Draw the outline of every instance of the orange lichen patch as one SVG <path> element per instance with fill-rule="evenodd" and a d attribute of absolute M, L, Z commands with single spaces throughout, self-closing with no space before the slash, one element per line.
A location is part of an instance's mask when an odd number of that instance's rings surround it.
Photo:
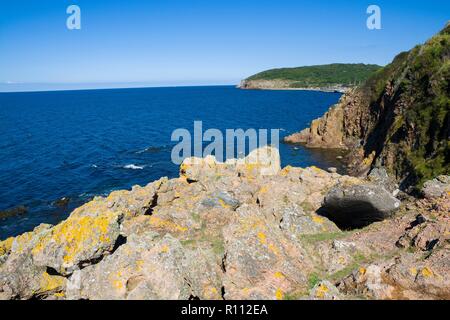
<path fill-rule="evenodd" d="M 277 271 L 277 272 L 274 273 L 274 277 L 278 279 L 284 279 L 285 277 L 282 272 Z"/>
<path fill-rule="evenodd" d="M 409 273 L 413 276 L 415 277 L 417 274 L 418 273 L 417 268 L 413 267 L 412 266 L 409 270 Z"/>
<path fill-rule="evenodd" d="M 106 211 L 98 216 L 84 216 L 72 214 L 66 221 L 56 226 L 52 229 L 51 233 L 41 239 L 32 251 L 33 255 L 37 254 L 43 250 L 48 245 L 54 243 L 64 245 L 64 255 L 63 259 L 65 263 L 70 263 L 75 260 L 79 253 L 90 249 L 99 244 L 103 244 L 112 245 L 114 240 L 109 237 L 109 232 L 111 224 L 117 220 L 117 214 L 110 211 Z"/>
<path fill-rule="evenodd" d="M 65 293 L 63 292 L 58 292 L 54 294 L 54 296 L 60 298 L 64 298 L 65 297 Z"/>
<path fill-rule="evenodd" d="M 339 256 L 338 259 L 338 263 L 343 264 L 344 264 L 346 260 L 345 257 L 341 256 Z"/>
<path fill-rule="evenodd" d="M 282 300 L 283 298 L 283 293 L 281 289 L 279 288 L 278 288 L 275 293 L 275 296 L 276 300 Z"/>
<path fill-rule="evenodd" d="M 185 232 L 189 229 L 187 228 L 179 225 L 171 221 L 162 219 L 153 215 L 152 215 L 149 220 L 149 224 L 154 227 L 157 228 L 161 229 L 165 229 L 172 232 Z"/>
<path fill-rule="evenodd" d="M 292 166 L 288 166 L 290 165 L 287 166 L 280 171 L 280 175 L 283 176 L 287 176 L 291 170 L 292 168 Z"/>
<path fill-rule="evenodd" d="M 316 291 L 315 296 L 318 298 L 324 298 L 325 294 L 329 291 L 329 289 L 326 285 L 322 284 L 320 284 Z"/>
<path fill-rule="evenodd" d="M 432 270 L 428 267 L 424 267 L 426 268 L 423 268 L 421 272 L 424 277 L 432 277 L 434 274 Z"/>
<path fill-rule="evenodd" d="M 323 224 L 325 220 L 323 220 L 325 219 L 321 217 L 316 215 L 312 215 L 312 219 L 315 223 L 319 224 Z"/>
<path fill-rule="evenodd" d="M 15 238 L 11 237 L 1 242 L 0 243 L 0 256 L 1 256 L 10 252 L 14 239 Z"/>
<path fill-rule="evenodd" d="M 267 238 L 266 234 L 262 232 L 258 232 L 257 236 L 260 243 L 264 245 L 265 244 L 267 243 Z"/>
<path fill-rule="evenodd" d="M 166 253 L 169 252 L 169 247 L 167 245 L 163 245 L 160 252 L 162 253 Z"/>
<path fill-rule="evenodd" d="M 60 276 L 53 276 L 49 275 L 46 271 L 41 276 L 40 283 L 40 287 L 39 292 L 49 292 L 57 290 L 61 290 L 64 287 L 66 280 L 64 277 Z"/>
<path fill-rule="evenodd" d="M 361 267 L 360 266 L 359 271 L 360 275 L 365 275 L 367 270 L 365 269 L 367 268 Z"/>

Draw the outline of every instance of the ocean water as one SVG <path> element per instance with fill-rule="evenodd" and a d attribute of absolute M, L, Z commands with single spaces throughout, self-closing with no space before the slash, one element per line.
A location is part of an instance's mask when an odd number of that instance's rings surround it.
<path fill-rule="evenodd" d="M 209 128 L 228 129 L 281 129 L 281 137 L 305 127 L 314 119 L 322 115 L 330 106 L 338 101 L 340 94 L 309 91 L 264 91 L 240 90 L 230 86 L 190 87 L 96 90 L 24 93 L 0 93 L 0 211 L 19 206 L 26 206 L 27 213 L 0 219 L 0 239 L 31 230 L 41 223 L 55 224 L 66 218 L 72 209 L 91 199 L 94 195 L 105 195 L 114 190 L 131 188 L 134 184 L 144 185 L 163 176 L 178 177 L 178 166 L 171 162 L 171 149 L 177 142 L 171 142 L 171 132 L 178 128 L 186 128 L 192 132 L 194 120 L 203 120 L 203 131 Z M 282 165 L 305 166 L 314 165 L 324 168 L 340 165 L 336 159 L 337 153 L 330 151 L 308 150 L 300 146 L 287 145 L 280 143 Z M 69 206 L 59 208 L 53 202 L 64 197 L 70 198 Z"/>

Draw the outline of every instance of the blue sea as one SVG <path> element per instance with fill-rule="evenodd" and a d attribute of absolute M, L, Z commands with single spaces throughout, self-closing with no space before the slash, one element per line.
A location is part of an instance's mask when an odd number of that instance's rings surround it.
<path fill-rule="evenodd" d="M 177 142 L 171 142 L 172 131 L 178 128 L 186 128 L 192 132 L 195 119 L 203 121 L 203 131 L 209 128 L 226 129 L 281 129 L 281 138 L 305 127 L 314 119 L 322 115 L 330 106 L 338 101 L 340 94 L 309 91 L 273 91 L 241 90 L 231 86 L 212 86 L 208 87 L 180 87 L 16 93 L 0 93 L 0 211 L 21 206 L 28 208 L 26 213 L 0 219 L 0 240 L 32 229 L 41 223 L 55 224 L 66 218 L 72 209 L 90 200 L 94 195 L 105 195 L 116 189 L 128 189 L 135 184 L 144 185 L 163 176 L 178 177 L 178 166 L 171 162 L 171 149 Z M 313 150 L 280 143 L 282 165 L 305 166 L 315 165 L 324 168 L 341 165 L 336 161 L 336 152 Z M 64 197 L 71 198 L 67 207 L 59 207 L 53 202 Z"/>

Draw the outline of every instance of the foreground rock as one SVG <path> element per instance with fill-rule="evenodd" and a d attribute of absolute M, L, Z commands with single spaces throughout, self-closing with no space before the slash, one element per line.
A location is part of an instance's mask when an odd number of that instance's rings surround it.
<path fill-rule="evenodd" d="M 347 229 L 363 227 L 377 221 L 381 221 L 391 216 L 400 206 L 400 201 L 394 197 L 385 189 L 378 185 L 366 183 L 367 184 L 347 185 L 338 185 L 331 189 L 325 197 L 323 206 L 321 210 L 326 216 L 336 223 L 342 228 Z"/>
<path fill-rule="evenodd" d="M 244 159 L 219 163 L 212 157 L 204 159 L 187 159 L 180 168 L 180 177 L 176 179 L 163 178 L 144 187 L 135 187 L 130 191 L 116 191 L 105 197 L 99 197 L 72 212 L 68 219 L 55 226 L 41 225 L 31 232 L 0 242 L 0 299 L 287 299 L 422 298 L 435 299 L 448 297 L 449 285 L 448 196 L 405 203 L 393 217 L 358 230 L 342 231 L 329 219 L 319 214 L 326 195 L 336 186 L 365 186 L 369 182 L 312 167 L 303 169 L 290 167 L 280 169 L 278 152 L 271 148 L 265 148 Z M 407 276 L 412 269 L 417 272 L 417 277 Z"/>

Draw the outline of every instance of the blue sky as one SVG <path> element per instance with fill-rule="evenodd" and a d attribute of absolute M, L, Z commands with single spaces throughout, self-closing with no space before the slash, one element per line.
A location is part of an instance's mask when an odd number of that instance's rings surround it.
<path fill-rule="evenodd" d="M 103 87 L 155 85 L 233 84 L 254 73 L 271 68 L 343 62 L 356 62 L 388 64 L 396 54 L 424 41 L 442 28 L 450 17 L 450 0 L 404 1 L 293 0 L 207 0 L 56 0 L 0 0 L 0 92 L 18 89 L 57 89 L 68 85 L 83 87 Z M 379 5 L 382 11 L 382 30 L 367 30 L 366 25 L 366 9 L 371 4 Z M 76 3 L 81 9 L 82 30 L 67 30 L 66 25 L 66 7 Z"/>

